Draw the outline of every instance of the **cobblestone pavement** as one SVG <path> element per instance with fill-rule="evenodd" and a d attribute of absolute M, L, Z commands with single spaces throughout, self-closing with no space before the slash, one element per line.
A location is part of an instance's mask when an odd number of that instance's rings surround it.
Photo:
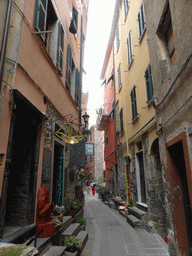
<path fill-rule="evenodd" d="M 158 256 L 156 255 L 169 256 L 167 245 L 159 235 L 150 233 L 143 229 L 139 229 L 135 230 L 127 223 L 126 219 L 119 214 L 116 210 L 112 209 L 107 206 L 98 198 L 97 194 L 93 197 L 90 191 L 89 196 L 85 191 L 85 198 L 84 217 L 87 222 L 86 229 L 89 233 L 89 238 L 85 248 L 81 256 L 130 256 L 128 255 L 136 256 Z"/>

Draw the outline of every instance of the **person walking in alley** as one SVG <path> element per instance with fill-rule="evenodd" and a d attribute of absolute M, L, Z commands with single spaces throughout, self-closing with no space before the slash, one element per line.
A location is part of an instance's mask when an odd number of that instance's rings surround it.
<path fill-rule="evenodd" d="M 92 192 L 93 197 L 95 194 L 95 189 L 96 185 L 94 181 L 91 182 Z"/>

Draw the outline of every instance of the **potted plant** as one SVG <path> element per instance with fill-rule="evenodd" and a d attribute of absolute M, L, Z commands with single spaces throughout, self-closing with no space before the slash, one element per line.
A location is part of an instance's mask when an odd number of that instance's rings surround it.
<path fill-rule="evenodd" d="M 70 236 L 67 238 L 65 238 L 64 246 L 66 247 L 65 251 L 65 255 L 70 256 L 74 256 L 78 254 L 78 252 L 79 254 L 82 247 L 82 241 L 81 239 L 74 236 Z"/>
<path fill-rule="evenodd" d="M 86 220 L 84 218 L 80 217 L 76 217 L 76 223 L 80 223 L 81 227 L 81 230 L 85 230 L 86 224 Z"/>

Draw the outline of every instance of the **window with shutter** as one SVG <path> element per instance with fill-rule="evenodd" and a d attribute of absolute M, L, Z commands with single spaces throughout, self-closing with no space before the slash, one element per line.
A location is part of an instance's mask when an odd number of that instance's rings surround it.
<path fill-rule="evenodd" d="M 128 61 L 128 68 L 130 66 L 133 59 L 132 49 L 131 38 L 131 31 L 130 29 L 128 34 L 127 41 L 127 47 Z"/>
<path fill-rule="evenodd" d="M 132 113 L 132 120 L 134 120 L 137 116 L 138 115 L 137 111 L 137 107 L 136 92 L 136 86 L 134 85 L 131 91 L 131 99 Z"/>
<path fill-rule="evenodd" d="M 116 51 L 118 51 L 120 41 L 119 40 L 119 25 L 117 26 L 116 35 Z"/>
<path fill-rule="evenodd" d="M 138 15 L 138 19 L 139 33 L 139 38 L 141 38 L 144 32 L 145 28 L 145 19 L 144 12 L 144 8 L 143 4 L 142 4 L 139 11 Z"/>
<path fill-rule="evenodd" d="M 123 111 L 122 107 L 119 114 L 120 116 L 120 132 L 123 133 L 124 132 L 123 121 Z"/>
<path fill-rule="evenodd" d="M 124 18 L 126 19 L 128 11 L 129 4 L 128 0 L 124 0 Z"/>
<path fill-rule="evenodd" d="M 64 43 L 64 30 L 60 22 L 58 26 L 59 27 L 58 32 L 59 30 L 58 35 L 58 42 L 57 57 L 57 67 L 61 74 L 62 74 L 63 68 L 63 59 Z"/>
<path fill-rule="evenodd" d="M 121 63 L 119 63 L 118 70 L 118 89 L 120 90 L 122 85 L 121 82 Z"/>
<path fill-rule="evenodd" d="M 72 14 L 72 18 L 76 27 L 77 32 L 78 30 L 78 14 L 77 10 L 73 7 Z"/>
<path fill-rule="evenodd" d="M 149 103 L 153 98 L 153 88 L 152 81 L 151 68 L 150 63 L 145 71 L 145 80 L 146 84 L 147 98 L 147 102 Z"/>
<path fill-rule="evenodd" d="M 78 69 L 76 69 L 75 85 L 75 102 L 80 108 L 81 102 L 81 98 L 80 83 L 80 71 L 79 73 Z"/>
<path fill-rule="evenodd" d="M 70 89 L 71 83 L 71 77 L 72 61 L 72 56 L 70 44 L 68 44 L 67 53 L 67 59 L 66 74 L 66 86 L 69 90 Z"/>

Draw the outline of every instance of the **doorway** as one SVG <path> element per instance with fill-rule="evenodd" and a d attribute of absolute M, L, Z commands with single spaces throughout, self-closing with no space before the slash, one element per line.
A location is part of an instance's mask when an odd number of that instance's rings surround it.
<path fill-rule="evenodd" d="M 16 108 L 12 112 L 8 144 L 6 157 L 6 161 L 4 174 L 3 189 L 4 192 L 1 199 L 1 213 L 0 211 L 1 218 L 0 225 L 2 231 L 5 226 L 15 226 L 20 227 L 34 223 L 36 192 L 36 187 L 38 168 L 39 151 L 40 141 L 40 132 L 43 115 L 23 96 L 16 90 L 14 92 L 14 100 Z"/>
<path fill-rule="evenodd" d="M 187 148 L 187 142 L 184 133 L 175 139 L 177 140 L 173 140 L 171 146 L 168 142 L 167 152 L 168 164 L 169 175 L 170 189 L 172 195 L 173 213 L 173 220 L 177 231 L 176 233 L 176 237 L 179 243 L 179 248 L 183 256 L 184 255 L 192 255 L 192 214 L 188 181 L 191 181 L 190 174 L 190 168 L 188 155 Z"/>
<path fill-rule="evenodd" d="M 146 204 L 146 192 L 145 177 L 144 166 L 143 151 L 139 151 L 141 152 L 136 153 L 137 161 L 137 182 L 138 190 L 137 188 L 138 192 L 138 201 L 141 203 Z"/>

